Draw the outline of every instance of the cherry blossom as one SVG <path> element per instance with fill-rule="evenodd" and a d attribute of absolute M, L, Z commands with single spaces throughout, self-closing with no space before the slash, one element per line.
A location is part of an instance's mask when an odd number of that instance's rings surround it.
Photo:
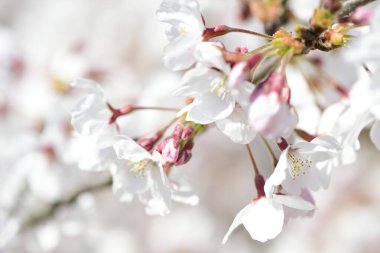
<path fill-rule="evenodd" d="M 82 79 L 77 79 L 71 84 L 75 87 L 82 90 L 86 95 L 80 100 L 75 108 L 72 112 L 72 120 L 71 122 L 75 130 L 79 133 L 83 135 L 90 135 L 98 132 L 106 126 L 111 118 L 112 114 L 107 106 L 104 93 L 101 87 L 95 82 L 90 80 Z"/>
<path fill-rule="evenodd" d="M 281 232 L 283 227 L 285 218 L 284 207 L 289 207 L 291 210 L 296 209 L 307 211 L 313 210 L 315 205 L 299 197 L 282 195 L 274 195 L 270 198 L 262 197 L 254 200 L 246 206 L 237 214 L 228 231 L 223 239 L 223 244 L 226 243 L 230 235 L 239 225 L 243 224 L 246 229 L 249 233 L 252 239 L 263 242 L 273 239 Z"/>
<path fill-rule="evenodd" d="M 171 192 L 172 190 L 168 179 L 163 170 L 162 163 L 162 156 L 156 151 L 151 154 L 140 146 L 133 140 L 126 136 L 120 136 L 115 142 L 113 146 L 119 160 L 119 164 L 116 168 L 112 168 L 111 171 L 113 178 L 113 191 L 118 196 L 121 201 L 131 201 L 134 194 L 137 194 L 139 198 L 146 206 L 146 213 L 153 215 L 164 215 L 170 213 L 171 197 Z"/>
<path fill-rule="evenodd" d="M 218 44 L 210 42 L 204 42 L 197 47 L 195 52 L 198 62 L 197 66 L 186 73 L 181 82 L 182 86 L 172 94 L 174 95 L 189 96 L 194 97 L 193 102 L 186 107 L 181 113 L 186 112 L 186 120 L 195 122 L 201 124 L 209 124 L 215 122 L 220 129 L 235 142 L 242 143 L 248 143 L 255 137 L 255 133 L 248 123 L 247 110 L 245 106 L 248 95 L 253 86 L 246 81 L 234 90 L 232 90 L 227 86 L 228 76 L 231 70 L 230 66 L 225 61 L 222 54 L 221 49 Z M 241 101 L 240 105 L 236 104 Z"/>
<path fill-rule="evenodd" d="M 280 157 L 277 165 L 272 175 L 267 180 L 265 184 L 265 191 L 268 196 L 275 190 L 275 187 L 281 185 L 286 192 L 296 195 L 300 195 L 303 189 L 315 191 L 321 188 L 327 188 L 329 183 L 334 159 L 338 154 L 340 150 L 340 147 L 336 139 L 330 136 L 321 136 L 314 139 L 310 142 L 301 141 L 294 144 L 290 144 L 282 153 Z"/>
<path fill-rule="evenodd" d="M 289 105 L 288 99 L 290 95 L 288 89 L 285 85 L 285 78 L 284 74 L 274 72 L 256 88 L 252 94 L 251 99 L 252 103 L 249 109 L 249 120 L 254 130 L 269 138 L 276 140 L 282 137 L 287 137 L 295 127 L 298 121 L 298 116 L 294 108 Z"/>
<path fill-rule="evenodd" d="M 158 19 L 162 22 L 170 24 L 166 31 L 166 35 L 170 42 L 164 49 L 164 64 L 169 68 L 176 71 L 186 69 L 192 66 L 196 60 L 193 53 L 197 45 L 203 40 L 202 36 L 205 28 L 200 11 L 200 7 L 197 0 L 182 0 L 178 1 L 174 0 L 164 0 L 161 4 L 157 12 Z"/>

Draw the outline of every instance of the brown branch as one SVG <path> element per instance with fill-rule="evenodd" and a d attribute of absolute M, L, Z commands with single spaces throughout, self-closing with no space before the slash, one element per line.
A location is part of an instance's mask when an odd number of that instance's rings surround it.
<path fill-rule="evenodd" d="M 106 188 L 112 185 L 112 178 L 110 178 L 105 181 L 79 189 L 68 196 L 54 203 L 49 206 L 43 211 L 36 214 L 33 214 L 28 218 L 24 221 L 21 227 L 21 232 L 35 226 L 47 220 L 53 216 L 57 210 L 65 206 L 73 204 L 78 198 L 82 194 L 88 192 L 95 192 Z"/>
<path fill-rule="evenodd" d="M 338 17 L 340 18 L 344 18 L 350 16 L 356 9 L 357 8 L 365 5 L 372 2 L 377 1 L 375 0 L 347 0 L 343 2 L 343 6 L 342 7 L 338 13 Z"/>

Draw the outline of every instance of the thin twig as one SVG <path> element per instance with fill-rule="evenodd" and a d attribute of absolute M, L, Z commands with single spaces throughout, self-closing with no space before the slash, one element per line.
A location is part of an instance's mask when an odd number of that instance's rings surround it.
<path fill-rule="evenodd" d="M 151 106 L 134 106 L 133 110 L 151 110 L 166 111 L 170 111 L 177 112 L 181 109 L 179 108 L 171 108 L 167 107 Z"/>
<path fill-rule="evenodd" d="M 26 230 L 39 224 L 47 220 L 53 216 L 57 210 L 65 206 L 73 204 L 78 198 L 82 194 L 88 192 L 94 192 L 99 191 L 108 187 L 112 185 L 112 179 L 111 177 L 105 181 L 79 189 L 68 196 L 54 203 L 53 203 L 42 212 L 37 213 L 32 215 L 24 221 L 21 227 L 21 230 Z"/>
<path fill-rule="evenodd" d="M 247 144 L 245 145 L 249 155 L 251 162 L 253 166 L 254 172 L 256 176 L 260 175 L 256 162 L 254 158 L 253 153 L 249 145 L 250 144 Z"/>
<path fill-rule="evenodd" d="M 358 7 L 363 6 L 367 4 L 376 1 L 374 0 L 347 0 L 343 2 L 343 6 L 342 7 L 338 13 L 338 17 L 340 18 L 344 18 L 350 16 Z"/>
<path fill-rule="evenodd" d="M 272 40 L 275 38 L 272 36 L 268 35 L 252 31 L 244 29 L 238 28 L 231 28 L 227 31 L 229 32 L 233 32 L 244 33 L 260 37 L 270 40 Z"/>
<path fill-rule="evenodd" d="M 276 167 L 276 166 L 278 162 L 278 160 L 272 149 L 267 141 L 264 137 L 260 135 L 261 138 L 264 144 L 272 159 L 273 166 Z"/>

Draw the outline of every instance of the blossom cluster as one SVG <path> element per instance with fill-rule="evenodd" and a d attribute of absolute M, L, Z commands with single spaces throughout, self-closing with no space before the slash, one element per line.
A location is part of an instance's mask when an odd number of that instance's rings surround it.
<path fill-rule="evenodd" d="M 72 114 L 72 124 L 79 134 L 88 137 L 93 144 L 92 155 L 79 162 L 80 168 L 94 171 L 109 170 L 113 178 L 113 190 L 121 201 L 131 201 L 135 194 L 146 206 L 147 214 L 169 214 L 172 199 L 193 205 L 197 202 L 196 196 L 184 196 L 182 191 L 183 185 L 178 185 L 170 177 L 170 171 L 190 160 L 197 135 L 213 124 L 233 142 L 246 145 L 254 168 L 257 194 L 236 216 L 223 241 L 226 242 L 230 234 L 238 225 L 243 224 L 253 239 L 264 242 L 277 236 L 286 222 L 293 218 L 312 214 L 316 206 L 311 193 L 327 188 L 333 168 L 353 161 L 353 155 L 358 149 L 358 138 L 363 129 L 371 125 L 370 137 L 380 150 L 379 88 L 376 83 L 379 79 L 378 59 L 366 44 L 377 43 L 376 33 L 379 10 L 372 19 L 374 35 L 363 35 L 362 42 L 356 46 L 364 53 L 346 56 L 360 65 L 374 60 L 374 66 L 364 74 L 352 88 L 346 87 L 331 78 L 322 83 L 323 63 L 320 59 L 305 56 L 311 50 L 331 50 L 343 47 L 351 41 L 348 32 L 368 22 L 370 14 L 359 9 L 347 19 L 337 19 L 336 9 L 327 4 L 316 9 L 310 21 L 310 27 L 297 27 L 294 34 L 280 28 L 271 36 L 247 30 L 220 25 L 210 28 L 206 26 L 207 17 L 202 16 L 198 0 L 163 0 L 157 12 L 158 19 L 167 24 L 166 35 L 170 42 L 164 49 L 164 65 L 175 71 L 186 70 L 180 83 L 180 87 L 172 93 L 185 98 L 186 104 L 170 123 L 150 136 L 135 139 L 121 134 L 116 120 L 121 116 L 127 116 L 137 110 L 172 110 L 168 108 L 154 108 L 129 105 L 116 109 L 109 103 L 99 85 L 88 80 L 76 80 L 73 84 L 76 88 L 85 90 L 85 94 Z M 296 104 L 299 99 L 294 95 L 298 87 L 289 85 L 287 80 L 288 70 L 294 67 L 306 80 L 314 100 L 321 113 L 321 119 L 312 132 L 302 128 Z M 257 165 L 249 145 L 255 138 L 262 138 L 273 159 L 274 171 L 266 180 Z M 266 40 L 263 46 L 252 50 L 247 46 L 239 46 L 233 51 L 228 50 L 224 44 L 215 39 L 229 33 L 246 33 Z M 304 35 L 308 31 L 314 31 L 320 44 L 309 45 L 312 38 Z M 337 99 L 327 99 L 330 93 L 337 95 Z M 279 157 L 275 155 L 273 149 L 282 150 Z M 269 143 L 278 145 L 275 149 Z"/>
<path fill-rule="evenodd" d="M 246 151 L 247 167 L 252 167 L 252 177 L 241 183 L 256 189 L 235 217 L 221 242 L 225 245 L 236 227 L 243 225 L 253 239 L 262 242 L 274 239 L 289 221 L 296 218 L 313 216 L 318 206 L 314 198 L 316 192 L 328 189 L 333 171 L 355 161 L 360 148 L 359 135 L 369 129 L 369 136 L 375 147 L 380 151 L 380 44 L 380 4 L 373 9 L 357 6 L 347 12 L 344 2 L 324 0 L 317 6 L 306 24 L 290 27 L 293 16 L 284 0 L 239 1 L 242 21 L 252 16 L 262 23 L 265 33 L 221 24 L 211 27 L 207 25 L 211 21 L 203 14 L 199 0 L 162 0 L 156 12 L 157 19 L 166 26 L 166 36 L 169 42 L 163 51 L 163 65 L 181 77 L 177 86 L 170 95 L 184 102 L 176 107 L 146 103 L 154 99 L 130 101 L 122 105 L 107 94 L 102 84 L 102 70 L 98 67 L 91 68 L 84 62 L 76 62 L 75 58 L 86 49 L 79 43 L 75 45 L 69 62 L 78 78 L 68 81 L 55 72 L 51 81 L 56 91 L 70 98 L 71 115 L 52 114 L 53 127 L 41 124 L 41 137 L 30 141 L 33 151 L 15 165 L 17 172 L 38 197 L 51 204 L 50 214 L 55 207 L 69 203 L 59 190 L 57 176 L 48 168 L 55 166 L 82 172 L 91 178 L 96 178 L 94 171 L 106 176 L 107 181 L 99 186 L 111 186 L 113 195 L 121 202 L 141 202 L 147 214 L 164 216 L 170 213 L 174 202 L 192 206 L 198 205 L 200 199 L 186 179 L 186 171 L 178 168 L 192 162 L 198 148 L 199 136 L 206 135 L 213 126 L 234 145 L 241 145 Z M 18 79 L 24 70 L 23 62 L 13 42 L 2 44 L 8 54 L 0 56 L 0 79 L 6 83 Z M 0 203 L 11 214 L 14 207 L 13 201 L 22 189 L 9 193 L 0 193 L 5 196 Z M 143 129 L 142 124 L 154 123 L 150 113 L 171 116 L 167 122 L 165 116 L 150 132 L 127 131 Z M 9 222 L 11 236 L 37 220 L 27 219 L 25 224 Z M 254 46 L 246 41 L 245 45 L 226 43 L 231 36 L 247 35 Z M 11 99 L 0 93 L 0 116 L 6 115 Z M 257 143 L 270 160 L 266 165 L 261 164 L 253 147 Z M 344 83 L 341 75 L 355 75 L 354 83 Z M 39 177 L 46 178 L 51 190 L 46 190 L 39 182 Z M 36 173 L 29 172 L 32 163 L 40 168 Z M 0 209 L 0 227 L 5 213 Z M 341 65 L 350 62 L 350 70 Z M 140 114 L 145 121 L 135 119 Z M 18 184 L 10 180 L 5 185 Z M 209 161 L 203 161 L 205 170 Z M 8 88 L 0 86 L 1 91 Z M 63 61 L 59 58 L 58 65 Z"/>

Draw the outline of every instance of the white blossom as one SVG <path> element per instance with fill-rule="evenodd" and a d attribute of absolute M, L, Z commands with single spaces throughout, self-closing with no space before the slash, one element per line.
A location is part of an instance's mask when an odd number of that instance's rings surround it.
<path fill-rule="evenodd" d="M 246 206 L 237 214 L 228 231 L 223 239 L 223 244 L 226 243 L 230 235 L 239 225 L 243 224 L 246 229 L 249 233 L 252 239 L 263 242 L 273 239 L 281 232 L 284 224 L 285 215 L 284 212 L 284 207 L 288 207 L 292 210 L 302 210 L 309 211 L 314 209 L 314 205 L 311 203 L 299 197 L 282 195 L 274 195 L 270 198 L 262 197 L 254 200 Z"/>
<path fill-rule="evenodd" d="M 285 137 L 289 136 L 295 127 L 298 121 L 298 116 L 293 107 L 289 106 L 289 104 L 282 100 L 277 92 L 271 92 L 268 94 L 264 94 L 259 96 L 252 104 L 249 109 L 249 119 L 252 126 L 257 132 L 259 132 L 266 137 L 276 140 L 281 137 Z"/>
<path fill-rule="evenodd" d="M 168 23 L 169 25 L 166 31 L 166 35 L 170 42 L 164 49 L 164 64 L 169 68 L 176 71 L 186 69 L 195 63 L 195 58 L 193 53 L 197 45 L 203 40 L 202 36 L 205 28 L 200 11 L 200 7 L 197 0 L 164 0 L 161 4 L 157 12 L 158 19 L 163 22 Z"/>
<path fill-rule="evenodd" d="M 79 133 L 83 135 L 90 135 L 100 131 L 107 125 L 112 115 L 111 112 L 107 106 L 104 93 L 101 87 L 95 82 L 90 80 L 82 79 L 77 79 L 71 84 L 86 93 L 80 100 L 72 112 L 72 118 L 71 122 L 75 130 Z"/>
<path fill-rule="evenodd" d="M 140 146 L 133 140 L 126 136 L 120 136 L 113 146 L 119 160 L 119 165 L 111 170 L 113 178 L 113 191 L 118 196 L 121 201 L 131 201 L 134 194 L 137 194 L 139 198 L 146 206 L 146 213 L 153 215 L 164 215 L 170 213 L 171 199 L 171 191 L 172 191 L 169 180 L 163 170 L 162 163 L 162 158 L 160 154 L 155 151 L 151 154 Z"/>
<path fill-rule="evenodd" d="M 194 98 L 193 102 L 183 109 L 181 113 L 187 112 L 186 120 L 195 122 L 201 124 L 217 123 L 217 126 L 232 140 L 239 143 L 248 143 L 255 137 L 255 133 L 248 122 L 247 110 L 246 106 L 248 99 L 248 95 L 251 89 L 252 85 L 247 82 L 245 82 L 232 91 L 228 86 L 228 78 L 231 68 L 225 61 L 218 44 L 209 42 L 204 42 L 197 47 L 195 54 L 199 62 L 196 67 L 190 70 L 186 73 L 181 81 L 182 86 L 174 92 L 174 95 L 189 96 Z M 237 102 L 241 104 L 236 106 Z"/>
<path fill-rule="evenodd" d="M 338 154 L 340 147 L 336 140 L 330 136 L 321 136 L 314 139 L 310 142 L 301 141 L 290 145 L 282 152 L 277 165 L 272 175 L 268 179 L 265 184 L 265 193 L 269 196 L 275 189 L 275 187 L 281 185 L 286 192 L 299 196 L 303 189 L 315 191 L 321 188 L 327 189 L 329 183 L 334 159 Z"/>

